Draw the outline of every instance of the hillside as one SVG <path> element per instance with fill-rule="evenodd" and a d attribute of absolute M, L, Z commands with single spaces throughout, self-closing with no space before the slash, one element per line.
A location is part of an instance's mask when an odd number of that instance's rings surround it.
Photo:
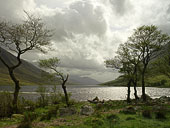
<path fill-rule="evenodd" d="M 16 69 L 14 73 L 15 73 L 17 77 L 20 81 L 21 85 L 35 85 L 39 84 L 37 85 L 46 84 L 51 84 L 50 82 L 45 79 L 44 79 L 43 75 L 44 75 L 49 73 L 43 71 L 32 64 L 24 60 L 22 60 L 22 63 L 20 67 Z M 10 78 L 8 72 L 7 68 L 5 67 L 1 61 L 0 62 L 0 85 L 9 85 L 13 84 L 13 83 Z M 10 65 L 12 65 L 16 63 L 17 61 L 16 62 L 16 57 L 10 53 L 3 49 L 2 50 L 0 54 L 4 59 L 5 57 L 5 61 Z"/>
<path fill-rule="evenodd" d="M 96 85 L 101 83 L 91 78 L 87 77 L 83 77 L 72 75 L 71 75 L 69 79 L 71 82 L 76 83 L 82 85 Z"/>
<path fill-rule="evenodd" d="M 156 76 L 156 74 L 153 76 L 147 76 L 146 81 L 146 86 L 149 87 L 170 87 L 170 79 L 164 75 L 158 74 Z M 121 77 L 119 77 L 114 80 L 110 81 L 100 84 L 100 85 L 107 86 L 116 86 L 118 87 L 123 86 L 127 86 L 127 80 L 124 78 L 120 76 Z M 141 86 L 141 81 L 138 81 L 138 86 Z"/>
<path fill-rule="evenodd" d="M 46 76 L 49 74 L 46 72 L 45 72 L 34 65 L 24 60 L 22 60 L 22 63 L 20 67 L 15 70 L 15 73 L 17 77 L 20 81 L 21 85 L 32 85 L 53 84 L 60 84 L 58 80 L 52 82 L 45 77 Z M 99 82 L 93 79 L 88 77 L 84 77 L 74 76 L 70 75 L 69 81 L 68 84 L 72 84 L 89 85 L 94 85 L 99 84 Z M 12 85 L 13 83 L 10 78 L 8 72 L 7 68 L 4 65 L 0 60 L 0 85 Z M 10 65 L 16 64 L 16 57 L 7 51 L 3 49 L 2 50 L 0 54 L 4 59 L 5 57 L 5 61 Z"/>

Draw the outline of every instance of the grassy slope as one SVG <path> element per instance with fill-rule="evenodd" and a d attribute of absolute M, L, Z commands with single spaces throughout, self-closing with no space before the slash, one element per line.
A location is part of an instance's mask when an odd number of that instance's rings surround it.
<path fill-rule="evenodd" d="M 19 79 L 21 85 L 34 85 L 49 84 L 47 85 L 56 83 L 59 84 L 59 80 L 57 80 L 54 82 L 52 82 L 46 79 L 42 74 L 48 75 L 48 73 L 43 71 L 32 64 L 26 61 L 22 60 L 22 64 L 14 71 L 14 75 L 15 74 L 17 79 Z M 7 68 L 4 65 L 0 60 L 0 85 L 9 85 L 13 84 L 13 83 L 10 78 L 8 72 Z M 5 50 L 2 50 L 1 54 L 0 54 L 8 64 L 9 65 L 11 66 L 17 63 L 16 58 L 15 56 Z"/>
<path fill-rule="evenodd" d="M 55 83 L 59 84 L 59 81 L 54 82 L 48 81 L 43 77 L 42 78 L 40 73 L 35 74 L 35 73 L 28 70 L 24 70 L 24 68 L 19 69 L 23 71 L 22 72 L 18 71 L 17 70 L 15 74 L 16 76 L 16 77 L 20 82 L 21 85 L 36 85 L 51 84 L 57 84 Z M 12 85 L 14 84 L 9 75 L 7 71 L 6 70 L 2 71 L 1 69 L 0 76 L 1 76 L 0 79 L 0 85 Z"/>
<path fill-rule="evenodd" d="M 168 78 L 164 75 L 163 75 L 157 74 L 159 75 L 150 76 L 146 78 L 146 86 L 149 87 L 170 87 L 170 79 Z M 102 85 L 111 86 L 119 86 L 117 87 L 122 86 L 127 86 L 127 80 L 122 77 L 119 77 L 114 80 L 110 81 L 109 81 L 105 83 L 100 84 Z M 142 81 L 138 81 L 138 85 L 140 86 L 141 85 L 140 82 Z"/>

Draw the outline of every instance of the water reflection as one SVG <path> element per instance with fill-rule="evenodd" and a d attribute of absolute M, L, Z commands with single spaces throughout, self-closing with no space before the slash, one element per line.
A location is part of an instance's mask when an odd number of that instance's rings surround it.
<path fill-rule="evenodd" d="M 68 85 L 67 87 L 68 93 L 69 91 L 72 95 L 72 98 L 76 100 L 82 101 L 86 101 L 88 99 L 92 99 L 97 96 L 99 99 L 103 100 L 110 100 L 108 99 L 115 100 L 125 100 L 126 98 L 127 92 L 127 88 L 125 87 L 103 87 L 96 85 Z M 161 96 L 170 96 L 170 88 L 162 88 L 146 87 L 146 93 L 153 98 L 157 98 Z M 23 92 L 23 94 L 19 94 L 26 98 L 31 99 L 35 99 L 40 96 L 36 93 L 36 90 L 38 86 L 22 86 L 20 92 Z M 0 91 L 13 91 L 13 87 L 11 86 L 0 86 Z M 54 86 L 45 86 L 48 88 L 49 92 L 52 91 L 52 87 Z M 138 87 L 137 90 L 138 90 L 138 94 L 141 95 L 141 87 Z M 131 97 L 134 98 L 133 93 L 134 93 L 133 88 L 131 88 Z M 62 91 L 61 86 L 57 86 L 58 91 Z"/>

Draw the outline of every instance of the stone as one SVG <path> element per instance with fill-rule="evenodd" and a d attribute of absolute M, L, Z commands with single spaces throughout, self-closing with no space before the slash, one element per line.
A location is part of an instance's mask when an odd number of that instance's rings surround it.
<path fill-rule="evenodd" d="M 88 105 L 83 106 L 81 108 L 81 112 L 80 110 L 81 115 L 86 115 L 86 116 L 90 115 L 94 113 L 94 109 L 90 106 Z"/>
<path fill-rule="evenodd" d="M 170 97 L 165 96 L 161 96 L 159 99 L 160 102 L 166 102 L 170 101 Z"/>
<path fill-rule="evenodd" d="M 71 108 L 67 107 L 69 108 L 60 108 L 59 111 L 60 116 L 70 116 L 76 114 L 77 112 L 75 108 Z"/>

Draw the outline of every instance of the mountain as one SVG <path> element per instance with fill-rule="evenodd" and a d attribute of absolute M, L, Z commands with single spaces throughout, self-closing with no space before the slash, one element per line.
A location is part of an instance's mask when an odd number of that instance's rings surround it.
<path fill-rule="evenodd" d="M 51 84 L 50 81 L 46 80 L 44 76 L 45 75 L 49 75 L 47 74 L 49 73 L 45 72 L 32 64 L 24 60 L 22 60 L 22 64 L 13 72 L 17 75 L 16 76 L 18 80 L 19 78 L 21 86 L 22 85 L 32 85 Z M 0 60 L 0 85 L 9 85 L 13 84 L 13 83 L 9 76 L 7 68 L 4 65 Z M 1 52 L 0 55 L 5 61 L 8 65 L 12 66 L 12 65 L 17 63 L 16 58 L 14 55 L 5 50 L 1 48 Z"/>
<path fill-rule="evenodd" d="M 18 79 L 20 80 L 20 84 L 23 85 L 41 85 L 48 84 L 48 85 L 56 83 L 60 85 L 59 80 L 55 79 L 57 80 L 52 82 L 49 80 L 47 80 L 46 76 L 48 76 L 48 73 L 40 69 L 34 65 L 24 60 L 22 60 L 22 63 L 14 72 L 17 78 Z M 68 83 L 74 84 L 87 85 L 94 85 L 99 84 L 101 83 L 91 78 L 87 77 L 72 76 L 70 75 Z M 13 85 L 13 82 L 10 77 L 7 69 L 1 61 L 0 62 L 0 85 Z M 4 59 L 7 64 L 11 66 L 17 63 L 16 57 L 14 55 L 7 51 L 1 48 L 0 56 Z"/>
<path fill-rule="evenodd" d="M 82 85 L 96 85 L 101 83 L 91 78 L 87 77 L 82 77 L 74 75 L 72 75 L 69 77 L 69 81 L 75 83 Z"/>

